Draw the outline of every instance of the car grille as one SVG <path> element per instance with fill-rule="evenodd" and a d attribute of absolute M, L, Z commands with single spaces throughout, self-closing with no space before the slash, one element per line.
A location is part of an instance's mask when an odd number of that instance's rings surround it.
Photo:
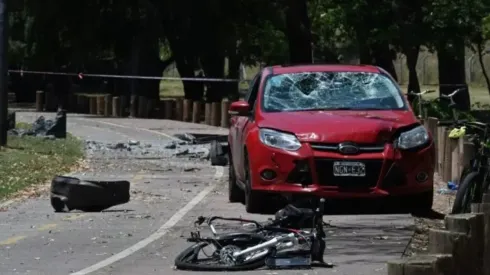
<path fill-rule="evenodd" d="M 325 186 L 336 186 L 340 188 L 370 188 L 375 187 L 378 181 L 380 174 L 383 162 L 382 160 L 347 160 L 350 161 L 354 161 L 363 162 L 366 166 L 366 177 L 337 177 L 333 175 L 333 165 L 334 161 L 339 161 L 339 159 L 315 158 L 315 164 L 318 181 L 319 184 Z"/>
<path fill-rule="evenodd" d="M 339 152 L 338 149 L 339 143 L 310 143 L 310 145 L 313 150 L 327 152 Z M 359 153 L 368 153 L 383 152 L 384 150 L 384 144 L 356 144 L 359 148 Z"/>

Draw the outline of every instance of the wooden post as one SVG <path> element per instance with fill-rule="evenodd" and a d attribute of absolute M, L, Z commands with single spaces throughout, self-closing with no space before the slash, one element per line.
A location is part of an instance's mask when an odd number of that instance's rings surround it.
<path fill-rule="evenodd" d="M 220 108 L 221 106 L 220 102 L 213 102 L 211 108 L 211 125 L 214 126 L 220 126 L 221 114 Z"/>
<path fill-rule="evenodd" d="M 164 103 L 165 119 L 173 119 L 173 113 L 174 115 L 173 108 L 173 100 L 167 99 Z"/>
<path fill-rule="evenodd" d="M 466 257 L 465 264 L 467 267 L 466 274 L 482 274 L 481 272 L 483 268 L 484 228 L 484 215 L 481 213 L 470 213 L 468 214 L 448 215 L 445 219 L 445 226 L 448 231 L 466 234 L 468 237 L 468 251 L 460 256 Z"/>
<path fill-rule="evenodd" d="M 159 99 L 151 98 L 147 100 L 147 108 L 146 106 L 147 112 L 147 117 L 155 117 L 155 113 L 154 111 L 157 106 L 157 101 L 159 101 Z"/>
<path fill-rule="evenodd" d="M 105 95 L 104 98 L 104 116 L 108 117 L 111 116 L 112 110 L 112 95 Z"/>
<path fill-rule="evenodd" d="M 460 165 L 461 164 L 460 157 L 460 149 L 459 142 L 460 144 L 460 139 L 450 139 L 451 169 L 451 176 L 450 181 L 454 182 L 455 183 L 459 183 L 459 179 L 461 174 Z"/>
<path fill-rule="evenodd" d="M 474 204 L 473 203 L 471 207 L 472 213 L 479 213 L 483 214 L 483 224 L 484 222 L 483 230 L 483 234 L 484 238 L 483 243 L 483 254 L 482 258 L 484 259 L 483 264 L 483 270 L 482 275 L 490 275 L 490 261 L 487 260 L 490 259 L 490 194 L 484 194 L 483 198 L 482 203 Z"/>
<path fill-rule="evenodd" d="M 119 97 L 113 97 L 112 100 L 112 116 L 116 117 L 120 117 L 122 109 L 120 105 L 121 103 L 121 98 Z"/>
<path fill-rule="evenodd" d="M 90 113 L 90 101 L 88 96 L 84 95 L 79 95 L 78 98 L 78 103 L 80 110 L 79 108 L 80 113 L 82 113 L 86 114 Z"/>
<path fill-rule="evenodd" d="M 447 182 L 451 180 L 452 175 L 451 171 L 452 165 L 452 152 L 451 141 L 448 136 L 448 131 L 447 129 L 444 133 L 445 142 L 444 144 L 444 148 L 443 153 L 444 151 L 443 164 L 443 173 L 442 177 L 444 182 Z"/>
<path fill-rule="evenodd" d="M 137 116 L 137 96 L 135 95 L 131 95 L 130 102 L 130 117 L 134 117 L 133 118 Z"/>
<path fill-rule="evenodd" d="M 95 115 L 97 114 L 97 98 L 95 96 L 91 96 L 90 98 L 89 96 L 89 102 L 90 100 L 89 107 L 90 114 Z"/>
<path fill-rule="evenodd" d="M 122 117 L 126 116 L 127 112 L 128 101 L 128 97 L 124 95 L 121 95 L 120 98 L 120 106 L 121 110 L 119 111 Z"/>
<path fill-rule="evenodd" d="M 438 119 L 433 117 L 429 117 L 426 121 L 427 128 L 431 134 L 434 141 L 435 149 L 436 147 L 436 152 L 438 152 L 438 126 L 437 128 Z M 438 166 L 438 154 L 436 153 L 434 161 L 435 161 L 435 166 L 437 172 Z"/>
<path fill-rule="evenodd" d="M 77 95 L 73 93 L 70 93 L 68 99 L 68 110 L 71 112 L 75 112 L 79 111 L 77 109 L 78 106 L 77 101 Z"/>
<path fill-rule="evenodd" d="M 146 97 L 144 96 L 139 96 L 138 99 L 138 117 L 145 118 L 147 117 L 147 107 L 148 102 Z"/>
<path fill-rule="evenodd" d="M 193 102 L 192 113 L 192 122 L 195 123 L 200 123 L 201 117 L 201 102 L 197 101 L 195 101 Z"/>
<path fill-rule="evenodd" d="M 104 115 L 104 111 L 105 105 L 104 101 L 105 99 L 105 95 L 101 95 L 97 96 L 97 114 L 100 115 Z"/>
<path fill-rule="evenodd" d="M 467 257 L 465 256 L 469 254 L 470 246 L 470 241 L 468 235 L 463 233 L 446 231 L 447 230 L 443 230 L 429 229 L 429 254 L 448 254 L 452 255 L 455 270 L 454 274 L 472 274 L 470 273 L 464 273 L 464 269 L 469 270 L 472 269 L 466 265 L 467 261 Z"/>
<path fill-rule="evenodd" d="M 205 116 L 204 120 L 206 125 L 211 125 L 211 103 L 206 102 L 205 105 L 204 118 Z"/>
<path fill-rule="evenodd" d="M 453 267 L 453 260 L 451 255 L 445 254 L 440 254 L 436 255 L 423 255 L 394 260 L 388 262 L 387 267 L 387 274 L 390 275 L 452 275 Z"/>
<path fill-rule="evenodd" d="M 438 158 L 438 172 L 441 177 L 441 179 L 444 175 L 444 160 L 445 154 L 444 156 L 445 148 L 445 144 L 447 133 L 446 134 L 447 128 L 445 127 L 438 127 L 438 151 L 436 152 L 438 155 L 437 160 Z"/>
<path fill-rule="evenodd" d="M 39 91 L 41 90 L 37 91 L 36 92 L 36 111 L 38 112 L 42 112 L 44 108 L 44 91 Z"/>
<path fill-rule="evenodd" d="M 183 121 L 184 119 L 184 100 L 181 98 L 176 98 L 175 101 L 175 120 L 179 121 Z"/>
<path fill-rule="evenodd" d="M 191 119 L 192 109 L 192 101 L 188 99 L 184 99 L 183 104 L 183 121 L 186 122 L 190 122 L 192 118 Z"/>
<path fill-rule="evenodd" d="M 230 127 L 229 126 L 229 116 L 228 112 L 230 104 L 231 103 L 227 100 L 223 100 L 221 104 L 221 127 L 226 128 Z"/>

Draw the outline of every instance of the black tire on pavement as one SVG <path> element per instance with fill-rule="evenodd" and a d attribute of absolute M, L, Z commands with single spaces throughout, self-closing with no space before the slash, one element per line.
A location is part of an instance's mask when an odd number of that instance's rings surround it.
<path fill-rule="evenodd" d="M 248 154 L 246 154 L 245 167 L 246 174 L 245 193 L 245 205 L 247 213 L 254 213 L 259 214 L 267 212 L 265 208 L 264 201 L 264 194 L 260 192 L 251 190 L 252 183 L 251 172 L 251 167 L 250 169 Z"/>
<path fill-rule="evenodd" d="M 214 166 L 225 166 L 228 164 L 228 160 L 222 145 L 218 142 L 218 141 L 214 140 L 210 143 L 210 156 L 211 164 Z"/>
<path fill-rule="evenodd" d="M 245 197 L 244 191 L 240 189 L 240 188 L 236 183 L 236 178 L 232 160 L 231 155 L 229 155 L 230 164 L 229 167 L 228 193 L 229 201 L 231 203 L 240 202 L 244 202 Z"/>

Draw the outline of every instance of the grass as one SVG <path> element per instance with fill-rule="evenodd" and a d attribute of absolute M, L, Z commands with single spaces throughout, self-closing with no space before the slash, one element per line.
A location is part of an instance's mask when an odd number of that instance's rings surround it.
<path fill-rule="evenodd" d="M 61 139 L 49 140 L 38 137 L 24 136 L 26 137 L 8 136 L 7 147 L 0 147 L 0 200 L 5 199 L 18 192 L 28 187 L 43 183 L 58 174 L 67 173 L 83 156 L 82 142 L 78 139 L 68 134 L 67 139 Z M 27 127 L 24 125 L 18 125 L 22 128 Z"/>

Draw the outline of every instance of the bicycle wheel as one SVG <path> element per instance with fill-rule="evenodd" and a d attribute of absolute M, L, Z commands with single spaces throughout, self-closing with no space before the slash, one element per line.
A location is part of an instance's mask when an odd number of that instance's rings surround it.
<path fill-rule="evenodd" d="M 479 201 L 477 200 L 481 200 L 482 195 L 481 194 L 480 181 L 479 174 L 476 172 L 471 172 L 465 176 L 459 186 L 453 206 L 451 214 L 470 213 L 471 211 L 471 204 Z"/>
<path fill-rule="evenodd" d="M 256 245 L 266 240 L 255 236 L 249 239 L 250 234 L 246 242 L 242 237 L 241 241 L 233 242 L 235 237 L 231 237 L 224 240 L 208 240 L 199 242 L 186 249 L 177 256 L 175 262 L 176 268 L 181 270 L 204 271 L 240 271 L 253 270 L 261 267 L 265 265 L 265 260 L 272 250 L 268 248 L 263 249 L 245 256 L 239 259 L 234 259 L 231 254 Z M 211 248 L 206 252 L 206 248 Z"/>

